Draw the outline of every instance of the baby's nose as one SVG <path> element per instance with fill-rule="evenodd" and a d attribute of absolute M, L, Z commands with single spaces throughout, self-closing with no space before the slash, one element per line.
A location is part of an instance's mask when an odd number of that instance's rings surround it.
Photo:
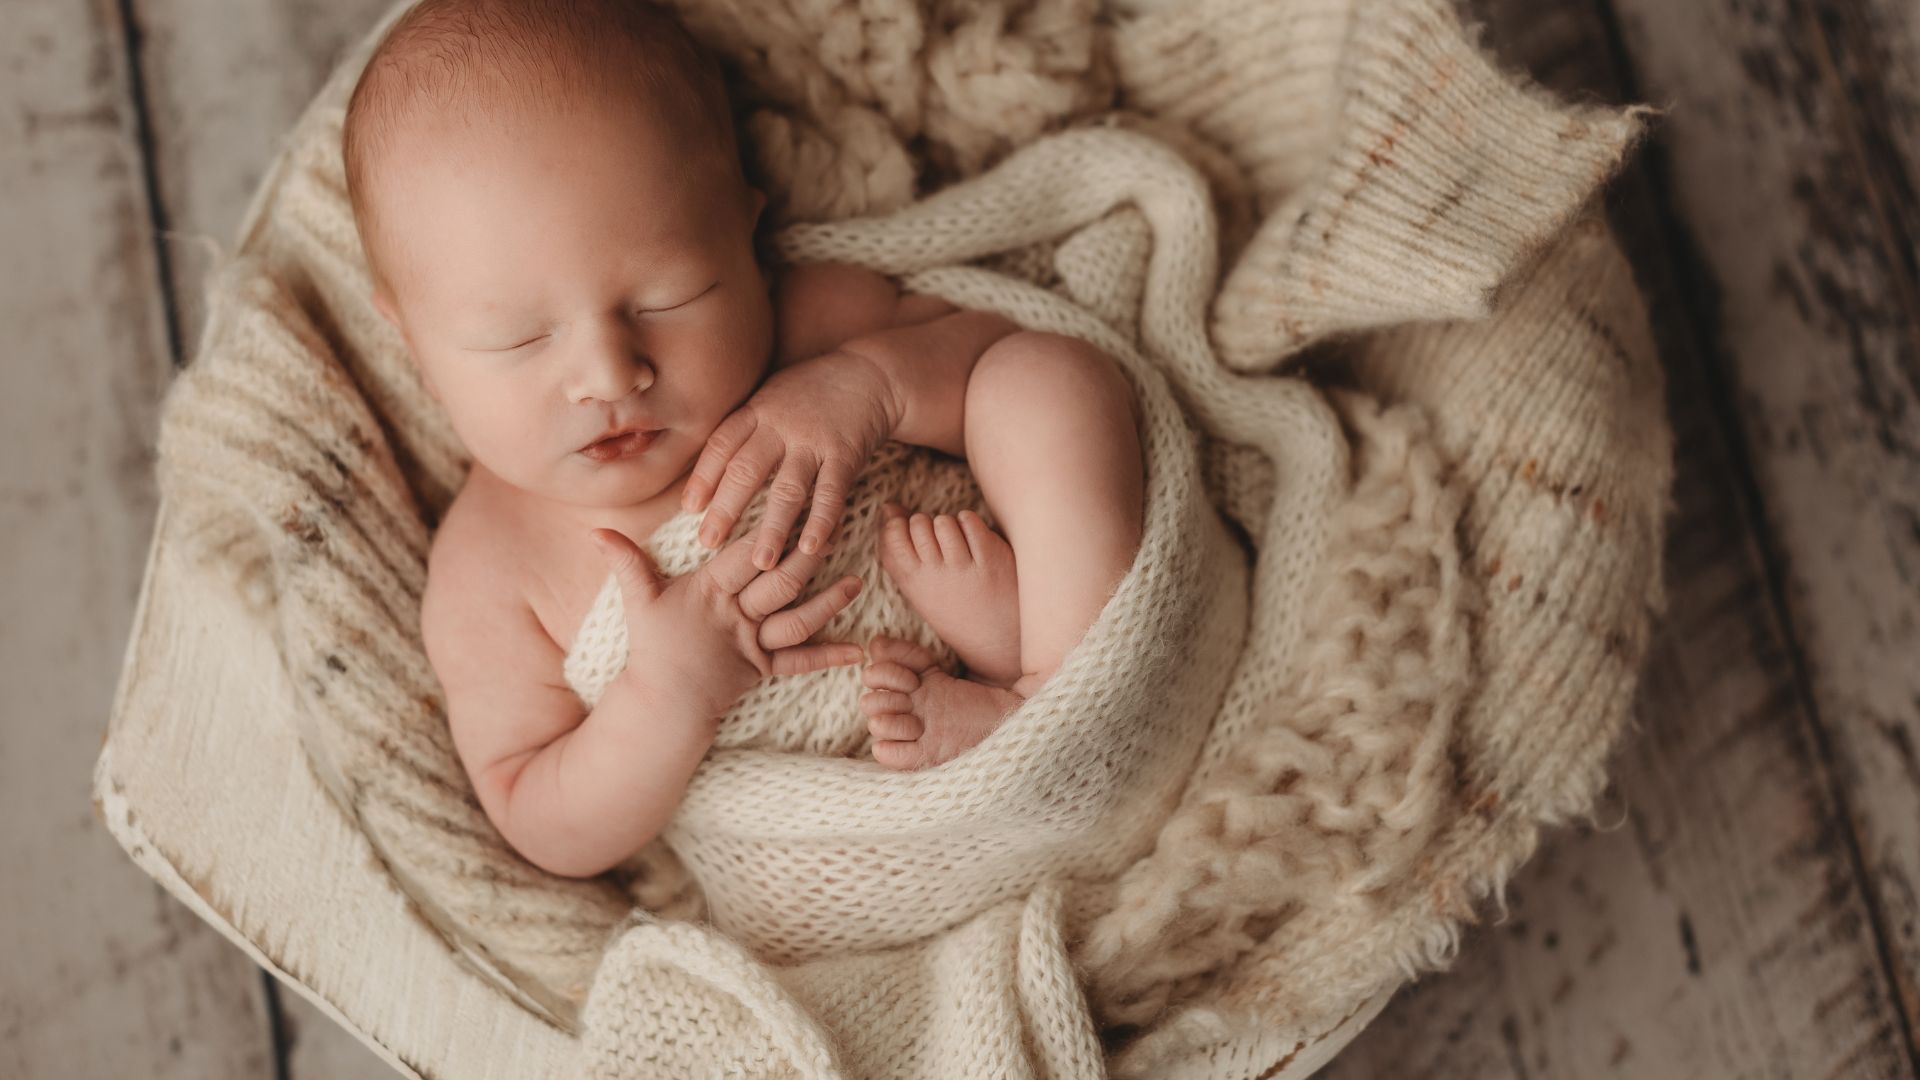
<path fill-rule="evenodd" d="M 634 393 L 646 391 L 654 382 L 657 376 L 653 366 L 645 357 L 633 356 L 602 355 L 589 361 L 577 378 L 571 397 L 575 403 L 584 403 L 594 401 L 619 401 Z"/>

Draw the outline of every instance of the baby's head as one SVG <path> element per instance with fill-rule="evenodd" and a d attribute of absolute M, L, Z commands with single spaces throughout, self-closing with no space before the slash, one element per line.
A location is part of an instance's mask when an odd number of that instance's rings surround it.
<path fill-rule="evenodd" d="M 375 307 L 402 333 L 422 375 L 476 461 L 524 491 L 580 506 L 626 506 L 660 493 L 691 468 L 712 429 L 750 394 L 767 370 L 774 340 L 771 302 L 752 239 L 765 198 L 744 179 L 720 69 L 667 13 L 641 0 L 424 0 L 401 17 L 373 54 L 349 103 L 343 144 L 349 195 L 373 278 Z M 661 431 L 642 452 L 606 461 L 579 451 L 611 430 L 628 427 Z"/>

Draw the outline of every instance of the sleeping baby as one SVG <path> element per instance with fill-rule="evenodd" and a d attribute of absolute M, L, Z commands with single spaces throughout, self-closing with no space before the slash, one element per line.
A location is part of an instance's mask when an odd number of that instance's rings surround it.
<path fill-rule="evenodd" d="M 657 836 L 673 813 L 724 716 L 757 681 L 864 662 L 862 703 L 879 765 L 906 770 L 942 764 L 979 742 L 1055 670 L 1102 609 L 1139 550 L 1145 481 L 1134 394 L 1113 360 L 1090 344 L 900 290 L 888 277 L 845 264 L 766 266 L 754 243 L 766 197 L 746 181 L 720 69 L 664 11 L 634 1 L 426 0 L 401 18 L 370 60 L 349 104 L 343 143 L 349 196 L 372 276 L 374 306 L 395 327 L 473 462 L 433 541 L 421 619 L 426 652 L 444 688 L 453 741 L 487 815 L 517 852 L 552 873 L 586 877 L 614 866 Z M 908 602 L 965 665 L 964 679 L 947 675 L 923 646 L 884 636 L 860 643 L 812 640 L 862 585 L 851 575 L 801 598 L 837 536 L 850 487 L 887 439 L 965 458 L 989 514 L 930 515 L 888 503 L 877 557 Z M 625 667 L 590 710 L 562 678 L 566 651 L 609 573 L 619 584 L 630 645 Z M 680 513 L 703 513 L 700 542 L 717 550 L 694 572 L 667 579 L 639 546 Z M 766 508 L 756 528 L 731 535 L 764 485 Z"/>

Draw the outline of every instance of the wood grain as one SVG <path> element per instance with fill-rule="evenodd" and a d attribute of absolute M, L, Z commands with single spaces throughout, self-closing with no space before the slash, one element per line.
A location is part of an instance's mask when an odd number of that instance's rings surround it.
<path fill-rule="evenodd" d="M 1708 371 L 1712 328 L 1681 276 L 1675 237 L 1658 203 L 1657 173 L 1642 164 L 1614 186 L 1615 211 L 1652 309 L 1668 372 L 1678 471 L 1668 549 L 1669 609 L 1643 684 L 1638 722 L 1615 766 L 1612 805 L 1602 812 L 1604 827 L 1553 838 L 1512 886 L 1510 916 L 1470 937 L 1458 968 L 1406 993 L 1325 1075 L 1332 1077 L 1694 1077 L 1698 1076 L 1907 1077 L 1913 1075 L 1848 831 L 1851 827 L 1819 756 L 1820 730 L 1797 681 L 1794 631 L 1775 599 L 1743 492 L 1744 451 Z M 1606 13 L 1591 4 L 1480 0 L 1472 5 L 1497 53 L 1566 97 L 1626 101 L 1610 62 Z"/>
<path fill-rule="evenodd" d="M 0 1076 L 260 1077 L 272 1068 L 259 980 L 252 965 L 126 861 L 89 809 L 88 774 L 102 741 L 155 507 L 150 456 L 155 408 L 169 362 L 125 40 L 114 5 L 63 0 L 13 0 L 0 39 L 0 323 L 7 329 L 10 355 L 0 367 L 0 430 L 8 436 L 0 470 L 0 692 L 0 912 Z"/>
<path fill-rule="evenodd" d="M 153 164 L 169 238 L 172 274 L 183 340 L 192 346 L 204 322 L 203 279 L 213 264 L 208 242 L 230 252 L 239 220 L 279 144 L 344 52 L 372 28 L 389 6 L 388 0 L 292 0 L 282 3 L 235 3 L 230 0 L 128 0 L 145 37 L 144 66 L 152 112 Z"/>
<path fill-rule="evenodd" d="M 168 237 L 170 288 L 182 340 L 190 351 L 204 325 L 203 279 L 213 264 L 208 241 L 222 253 L 231 250 L 240 217 L 284 136 L 344 51 L 373 25 L 388 4 L 382 0 L 237 5 L 226 0 L 135 0 L 129 5 L 142 35 L 142 71 L 151 108 L 152 162 Z M 392 1076 L 394 1071 L 344 1029 L 296 993 L 282 991 L 275 1002 L 284 1039 L 283 1075 L 293 1080 Z"/>
<path fill-rule="evenodd" d="M 1674 104 L 1668 128 L 1671 205 L 1687 223 L 1700 257 L 1697 293 L 1746 445 L 1765 522 L 1768 570 L 1791 618 L 1805 686 L 1821 737 L 1815 751 L 1834 768 L 1862 861 L 1888 976 L 1896 983 L 1910 1062 L 1920 1062 L 1920 631 L 1920 233 L 1920 8 L 1909 1 L 1700 0 L 1691 4 L 1616 0 L 1636 79 L 1649 99 Z"/>

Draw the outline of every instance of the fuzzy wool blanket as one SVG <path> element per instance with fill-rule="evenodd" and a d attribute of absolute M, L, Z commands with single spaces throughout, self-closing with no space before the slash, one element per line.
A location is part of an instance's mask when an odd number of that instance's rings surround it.
<path fill-rule="evenodd" d="M 972 6 L 675 0 L 690 29 L 730 62 L 780 259 L 853 261 L 898 276 L 905 287 L 1094 342 L 1116 358 L 1139 394 L 1148 462 L 1146 539 L 1117 592 L 1054 677 L 980 745 L 940 768 L 897 774 L 870 761 L 853 668 L 765 682 L 731 711 L 668 831 L 619 872 L 588 882 L 551 878 L 512 854 L 484 817 L 454 754 L 416 619 L 432 525 L 457 488 L 466 458 L 376 313 L 340 179 L 339 125 L 352 80 L 400 4 L 335 73 L 257 197 L 238 255 L 214 281 L 207 335 L 168 398 L 160 443 L 163 496 L 266 617 L 305 697 L 302 736 L 313 765 L 429 921 L 517 1001 L 579 1031 L 581 1075 L 968 1076 L 1257 1075 L 1408 976 L 1446 963 L 1460 926 L 1532 850 L 1539 825 L 1584 813 L 1599 790 L 1659 598 L 1659 544 L 1669 456 L 1658 369 L 1624 260 L 1587 202 L 1637 133 L 1635 113 L 1563 106 L 1491 69 L 1442 0 L 1201 0 L 1116 19 L 1084 0 Z M 938 510 L 980 503 L 963 464 L 890 443 L 861 476 L 824 580 L 853 571 L 869 584 L 828 635 L 898 634 L 938 646 L 873 561 L 880 501 Z M 573 647 L 568 676 L 592 699 L 622 622 L 603 601 Z M 680 515 L 648 543 L 668 574 L 694 566 L 693 515 Z"/>

